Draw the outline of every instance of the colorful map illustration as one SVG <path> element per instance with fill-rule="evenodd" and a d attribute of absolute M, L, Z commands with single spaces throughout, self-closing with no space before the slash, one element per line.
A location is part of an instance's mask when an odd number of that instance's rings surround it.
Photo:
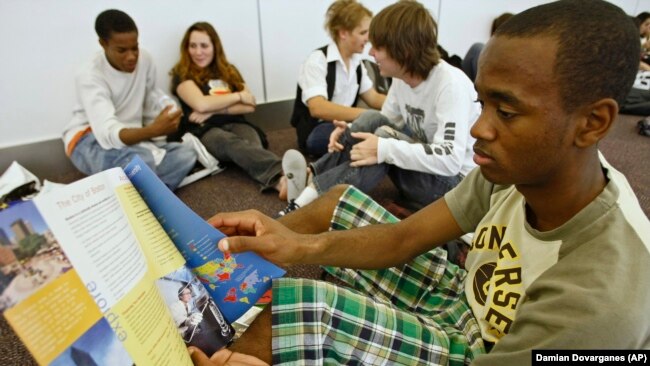
<path fill-rule="evenodd" d="M 224 298 L 224 302 L 237 302 L 250 303 L 249 298 L 245 295 L 253 294 L 258 291 L 258 284 L 270 281 L 270 277 L 266 276 L 260 279 L 257 269 L 246 276 L 241 282 L 235 281 L 237 283 L 230 283 L 236 276 L 236 272 L 240 271 L 245 267 L 241 264 L 238 264 L 235 257 L 225 252 L 223 260 L 217 260 L 209 262 L 195 269 L 198 279 L 213 290 L 220 286 L 230 286 Z"/>

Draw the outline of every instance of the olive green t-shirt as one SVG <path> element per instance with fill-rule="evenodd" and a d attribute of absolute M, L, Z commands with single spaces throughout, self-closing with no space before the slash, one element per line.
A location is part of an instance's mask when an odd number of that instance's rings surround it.
<path fill-rule="evenodd" d="M 476 359 L 475 365 L 525 365 L 531 362 L 531 349 L 585 349 L 650 348 L 650 224 L 624 176 L 606 163 L 603 158 L 603 169 L 610 181 L 598 197 L 561 227 L 545 232 L 536 231 L 526 221 L 524 197 L 512 186 L 495 185 L 485 180 L 478 169 L 471 172 L 460 185 L 446 195 L 445 199 L 460 227 L 467 232 L 474 232 L 471 248 L 465 264 L 468 274 L 465 285 L 466 295 L 481 328 L 483 339 L 496 343 L 491 352 Z"/>

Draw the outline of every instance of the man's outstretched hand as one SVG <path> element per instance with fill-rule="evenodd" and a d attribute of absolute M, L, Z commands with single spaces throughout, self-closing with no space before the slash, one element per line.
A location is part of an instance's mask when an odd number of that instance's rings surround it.
<path fill-rule="evenodd" d="M 309 241 L 306 235 L 296 233 L 277 221 L 255 210 L 250 210 L 239 212 L 217 214 L 207 221 L 229 237 L 219 240 L 218 247 L 222 252 L 238 253 L 248 251 L 253 251 L 265 259 L 281 266 L 285 266 L 302 262 L 304 258 L 306 245 Z"/>

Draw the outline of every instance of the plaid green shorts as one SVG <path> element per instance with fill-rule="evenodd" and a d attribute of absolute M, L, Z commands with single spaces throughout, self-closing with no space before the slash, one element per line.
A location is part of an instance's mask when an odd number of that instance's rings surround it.
<path fill-rule="evenodd" d="M 331 267 L 325 268 L 328 272 L 349 284 L 353 288 L 345 288 L 325 282 L 302 279 L 281 278 L 273 281 L 272 329 L 273 364 L 320 365 L 424 365 L 467 365 L 478 355 L 485 352 L 479 328 L 465 297 L 463 286 L 466 272 L 448 261 L 444 250 L 438 248 L 422 255 L 405 265 L 382 270 L 354 270 Z M 332 218 L 331 230 L 341 230 L 373 224 L 398 221 L 392 215 L 363 193 L 351 187 L 342 196 Z"/>

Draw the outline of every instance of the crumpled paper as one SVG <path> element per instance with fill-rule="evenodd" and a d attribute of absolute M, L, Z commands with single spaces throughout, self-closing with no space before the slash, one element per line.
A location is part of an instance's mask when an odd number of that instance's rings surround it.
<path fill-rule="evenodd" d="M 33 198 L 41 189 L 42 187 L 40 180 L 32 173 L 15 161 L 14 161 L 4 173 L 0 177 L 0 208 L 6 208 L 11 202 L 25 200 Z"/>

